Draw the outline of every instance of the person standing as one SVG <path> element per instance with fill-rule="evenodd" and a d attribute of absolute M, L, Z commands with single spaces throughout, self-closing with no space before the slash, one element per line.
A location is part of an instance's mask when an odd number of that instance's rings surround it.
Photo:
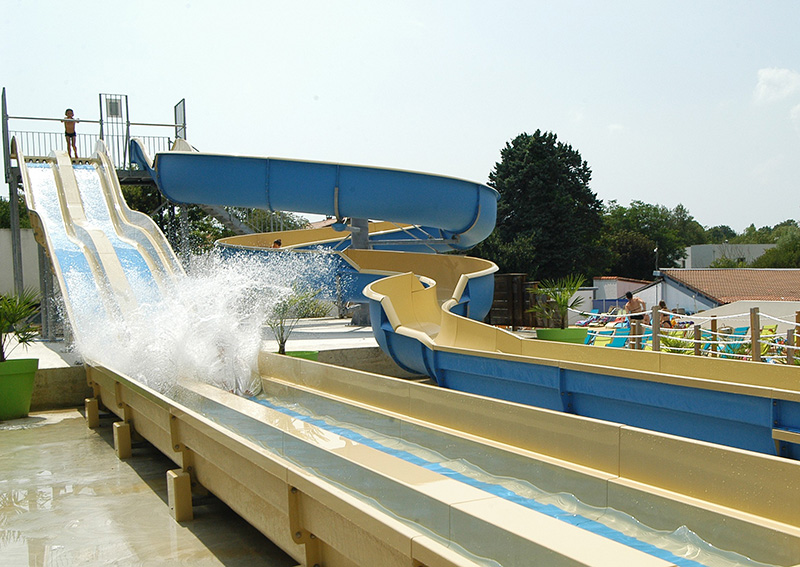
<path fill-rule="evenodd" d="M 672 319 L 665 301 L 661 300 L 659 303 L 660 319 L 660 326 L 663 328 L 672 328 Z"/>
<path fill-rule="evenodd" d="M 638 296 L 634 296 L 629 290 L 625 295 L 628 300 L 624 308 L 626 312 L 630 314 L 630 320 L 643 320 L 646 324 L 645 316 L 647 315 L 645 302 L 641 300 Z"/>
<path fill-rule="evenodd" d="M 74 113 L 72 109 L 68 108 L 65 112 L 65 117 L 62 121 L 65 128 L 65 136 L 67 145 L 68 155 L 71 157 L 78 158 L 76 139 L 77 136 L 75 126 L 79 119 L 74 118 Z"/>

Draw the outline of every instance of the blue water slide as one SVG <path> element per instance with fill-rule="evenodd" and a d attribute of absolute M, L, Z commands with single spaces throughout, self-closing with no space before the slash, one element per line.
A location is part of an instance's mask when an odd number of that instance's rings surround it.
<path fill-rule="evenodd" d="M 157 154 L 152 165 L 138 141 L 131 142 L 131 160 L 150 172 L 162 193 L 175 203 L 229 206 L 330 215 L 339 218 L 366 218 L 433 227 L 440 232 L 434 236 L 447 240 L 452 249 L 469 249 L 487 237 L 495 227 L 498 194 L 494 189 L 480 183 L 450 177 L 375 167 L 261 157 L 249 157 L 178 151 Z"/>

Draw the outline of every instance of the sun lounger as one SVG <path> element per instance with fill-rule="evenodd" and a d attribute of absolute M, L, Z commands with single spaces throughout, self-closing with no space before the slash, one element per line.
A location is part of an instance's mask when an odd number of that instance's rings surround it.
<path fill-rule="evenodd" d="M 612 330 L 601 330 L 603 331 L 598 331 L 593 343 L 594 346 L 604 346 L 608 344 L 612 340 L 614 331 Z"/>
<path fill-rule="evenodd" d="M 599 309 L 594 308 L 589 313 L 589 318 L 580 320 L 575 323 L 576 326 L 589 326 L 593 323 L 599 320 L 600 316 L 599 315 Z"/>
<path fill-rule="evenodd" d="M 614 333 L 613 337 L 609 343 L 604 346 L 610 347 L 617 348 L 624 348 L 627 344 L 630 332 L 630 328 L 617 328 Z"/>

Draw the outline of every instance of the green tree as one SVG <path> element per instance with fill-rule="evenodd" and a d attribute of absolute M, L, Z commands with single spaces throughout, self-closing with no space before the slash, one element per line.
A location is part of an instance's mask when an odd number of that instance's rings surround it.
<path fill-rule="evenodd" d="M 771 227 L 765 226 L 757 229 L 753 223 L 740 234 L 730 240 L 731 243 L 742 244 L 770 244 L 775 242 L 775 236 Z"/>
<path fill-rule="evenodd" d="M 621 263 L 616 266 L 617 274 L 623 276 L 652 278 L 652 269 L 655 265 L 655 249 L 657 249 L 659 267 L 676 267 L 680 259 L 685 258 L 685 246 L 706 242 L 706 233 L 702 226 L 694 220 L 682 204 L 671 210 L 662 205 L 649 204 L 635 199 L 627 208 L 614 201 L 609 202 L 605 209 L 603 239 L 621 259 L 626 258 L 633 263 Z M 635 243 L 631 234 L 635 234 L 650 241 L 654 245 L 646 250 L 644 241 L 640 237 Z M 646 257 L 640 261 L 634 261 L 631 255 L 637 249 Z M 644 269 L 648 264 L 651 269 Z M 619 245 L 620 249 L 612 248 Z"/>
<path fill-rule="evenodd" d="M 123 186 L 123 195 L 130 208 L 150 215 L 174 247 L 179 249 L 181 241 L 180 211 L 168 203 L 155 186 Z M 216 219 L 210 216 L 197 205 L 186 206 L 188 225 L 187 241 L 191 251 L 202 251 L 210 249 L 216 240 L 236 234 Z M 285 230 L 304 228 L 309 222 L 304 218 L 291 213 L 258 210 L 250 212 L 249 218 L 245 218 L 244 212 L 236 209 L 233 214 L 245 222 L 249 221 L 255 224 L 254 229 L 258 231 L 269 231 L 269 220 L 273 219 L 273 225 L 277 227 L 283 226 Z"/>
<path fill-rule="evenodd" d="M 11 229 L 11 210 L 9 200 L 4 198 L 0 197 L 0 228 Z M 31 226 L 28 211 L 23 198 L 19 196 L 18 203 L 18 208 L 21 228 L 31 228 Z"/>
<path fill-rule="evenodd" d="M 721 244 L 736 237 L 737 233 L 730 227 L 726 225 L 717 225 L 706 230 L 706 242 L 713 244 Z"/>
<path fill-rule="evenodd" d="M 496 262 L 502 271 L 526 273 L 537 279 L 561 277 L 573 273 L 591 274 L 597 271 L 596 260 L 599 254 L 597 236 L 602 225 L 602 204 L 590 189 L 591 170 L 578 151 L 559 141 L 554 133 L 543 133 L 538 130 L 532 135 L 523 132 L 501 150 L 501 159 L 489 176 L 489 184 L 500 193 L 497 227 L 492 236 L 478 246 L 475 253 Z"/>
<path fill-rule="evenodd" d="M 620 230 L 613 232 L 604 233 L 600 242 L 609 253 L 609 260 L 606 265 L 606 273 L 639 279 L 652 279 L 655 268 L 656 245 L 654 241 L 640 233 L 628 230 Z"/>
<path fill-rule="evenodd" d="M 735 259 L 730 258 L 726 256 L 721 257 L 716 259 L 709 264 L 709 268 L 743 268 L 748 267 L 746 262 L 741 260 Z"/>
<path fill-rule="evenodd" d="M 760 268 L 800 268 L 800 229 L 796 225 L 785 227 L 777 241 L 775 247 L 768 250 L 761 256 L 751 263 L 751 267 Z"/>

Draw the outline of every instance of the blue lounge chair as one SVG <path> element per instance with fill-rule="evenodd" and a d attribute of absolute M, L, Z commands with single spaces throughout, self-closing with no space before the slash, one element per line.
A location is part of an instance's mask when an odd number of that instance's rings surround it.
<path fill-rule="evenodd" d="M 719 349 L 721 356 L 728 358 L 741 358 L 738 356 L 728 356 L 731 355 L 739 355 L 743 354 L 741 351 L 743 346 L 747 343 L 747 333 L 750 331 L 748 326 L 736 327 L 731 334 L 726 336 L 725 339 L 728 343 L 721 345 Z"/>
<path fill-rule="evenodd" d="M 590 328 L 586 335 L 586 339 L 582 344 L 589 345 L 595 345 L 599 346 L 606 343 L 611 340 L 611 336 L 615 333 L 610 329 L 605 329 L 601 331 L 595 331 Z"/>
<path fill-rule="evenodd" d="M 625 348 L 627 344 L 630 332 L 630 328 L 617 328 L 612 339 L 608 344 L 604 345 L 608 347 L 621 348 Z"/>

